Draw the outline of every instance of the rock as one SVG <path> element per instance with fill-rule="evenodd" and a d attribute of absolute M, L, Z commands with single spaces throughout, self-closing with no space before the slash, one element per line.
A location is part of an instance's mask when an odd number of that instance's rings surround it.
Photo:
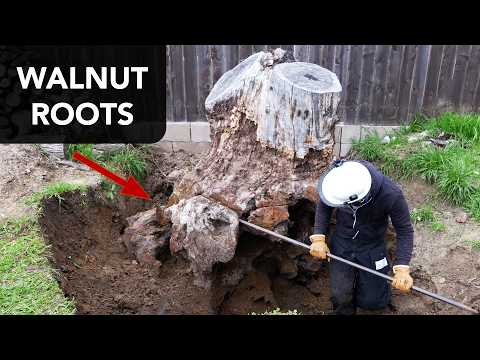
<path fill-rule="evenodd" d="M 387 144 L 391 142 L 391 140 L 390 135 L 389 137 L 388 135 L 384 137 L 381 142 L 383 144 Z"/>
<path fill-rule="evenodd" d="M 414 142 L 425 139 L 429 134 L 427 130 L 424 131 L 419 133 L 415 133 L 408 136 L 407 141 L 410 142 Z"/>
<path fill-rule="evenodd" d="M 168 240 L 170 236 L 170 223 L 162 226 L 158 221 L 157 208 L 152 209 L 139 213 L 131 217 L 127 218 L 128 225 L 120 239 L 125 245 L 129 254 L 135 258 L 142 265 L 158 266 L 162 263 L 157 259 L 158 255 L 168 249 Z"/>
<path fill-rule="evenodd" d="M 460 213 L 456 218 L 455 221 L 458 223 L 464 223 L 466 222 L 468 218 L 468 214 L 464 212 Z"/>
<path fill-rule="evenodd" d="M 192 264 L 195 276 L 195 284 L 202 287 L 207 288 L 211 285 L 211 272 L 214 264 L 229 262 L 234 256 L 238 238 L 238 231 L 239 225 L 238 216 L 234 211 L 203 196 L 199 195 L 186 200 L 182 200 L 165 210 L 166 214 L 172 219 L 172 236 L 170 240 L 170 249 L 173 254 L 184 250 Z"/>
<path fill-rule="evenodd" d="M 287 221 L 289 217 L 288 209 L 285 207 L 275 206 L 270 207 L 266 207 L 257 209 L 250 214 L 248 221 L 256 225 L 261 226 L 267 229 L 271 230 L 275 227 L 283 222 Z"/>

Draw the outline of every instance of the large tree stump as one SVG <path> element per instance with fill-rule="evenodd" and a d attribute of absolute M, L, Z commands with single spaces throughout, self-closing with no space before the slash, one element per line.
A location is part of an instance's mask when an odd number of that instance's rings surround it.
<path fill-rule="evenodd" d="M 315 189 L 317 180 L 332 159 L 334 140 L 334 126 L 338 119 L 336 114 L 341 86 L 335 74 L 317 65 L 294 61 L 293 55 L 277 48 L 274 52 L 261 52 L 254 54 L 226 73 L 218 80 L 205 102 L 206 111 L 211 130 L 211 145 L 209 151 L 192 172 L 185 175 L 176 186 L 167 206 L 200 195 L 235 211 L 238 215 L 266 228 L 285 233 L 288 227 L 289 208 L 305 199 L 312 203 L 318 201 L 318 195 Z M 187 235 L 182 235 L 184 239 L 176 238 L 174 242 L 183 243 Z M 236 241 L 228 242 L 229 246 L 236 246 Z M 223 253 L 233 254 L 232 250 Z M 221 261 L 229 260 L 223 256 Z M 216 246 L 212 244 L 212 252 Z"/>

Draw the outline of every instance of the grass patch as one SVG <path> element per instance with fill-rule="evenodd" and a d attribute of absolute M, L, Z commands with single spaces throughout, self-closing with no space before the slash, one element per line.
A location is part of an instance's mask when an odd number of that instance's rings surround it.
<path fill-rule="evenodd" d="M 60 182 L 50 184 L 43 189 L 39 191 L 34 193 L 26 199 L 25 203 L 28 205 L 32 205 L 39 208 L 41 203 L 44 199 L 56 198 L 59 202 L 63 200 L 62 194 L 66 192 L 75 191 L 77 190 L 83 193 L 87 193 L 87 186 L 83 184 L 79 184 Z"/>
<path fill-rule="evenodd" d="M 428 224 L 431 230 L 438 232 L 445 230 L 445 226 L 435 214 L 433 208 L 430 204 L 426 204 L 418 208 L 415 208 L 412 210 L 410 215 L 413 223 L 416 224 L 420 223 L 424 223 Z"/>
<path fill-rule="evenodd" d="M 281 308 L 277 308 L 271 311 L 267 311 L 263 313 L 259 314 L 253 312 L 249 315 L 301 315 L 301 313 L 296 310 L 289 310 L 285 312 L 283 312 L 279 309 Z"/>
<path fill-rule="evenodd" d="M 98 159 L 102 164 L 110 170 L 114 170 L 122 173 L 125 175 L 132 175 L 138 180 L 142 180 L 147 174 L 147 152 L 144 147 L 134 147 L 130 145 L 126 145 L 119 150 L 106 152 L 99 156 Z"/>
<path fill-rule="evenodd" d="M 420 178 L 433 185 L 442 198 L 454 205 L 463 207 L 478 221 L 480 221 L 480 114 L 466 114 L 446 113 L 437 117 L 429 118 L 419 115 L 414 118 L 410 125 L 389 134 L 391 141 L 384 144 L 381 138 L 374 134 L 354 143 L 353 149 L 360 158 L 373 162 L 387 175 L 395 178 L 402 179 Z M 426 138 L 441 136 L 450 139 L 448 145 L 443 148 L 427 143 Z M 436 224 L 435 228 L 440 229 L 442 225 Z M 427 136 L 416 136 L 421 133 Z"/>
<path fill-rule="evenodd" d="M 105 167 L 109 170 L 127 176 L 132 175 L 136 180 L 140 181 L 144 179 L 148 173 L 148 160 L 149 152 L 147 147 L 134 147 L 130 145 L 126 145 L 119 150 L 106 152 L 99 156 L 97 160 Z M 103 179 L 100 187 L 104 190 L 106 196 L 111 200 L 113 199 L 120 188 L 118 185 L 107 180 Z"/>
<path fill-rule="evenodd" d="M 75 151 L 79 152 L 83 155 L 91 159 L 95 158 L 94 157 L 93 148 L 93 144 L 68 144 L 67 147 L 67 153 L 66 155 L 67 159 L 72 160 L 72 156 Z"/>
<path fill-rule="evenodd" d="M 53 275 L 48 259 L 51 255 L 41 236 L 36 219 L 32 217 L 26 217 L 18 220 L 10 220 L 0 225 L 0 314 L 74 314 L 75 308 L 73 300 L 66 299 Z"/>
<path fill-rule="evenodd" d="M 471 247 L 475 250 L 480 251 L 480 240 L 472 240 L 468 242 Z"/>

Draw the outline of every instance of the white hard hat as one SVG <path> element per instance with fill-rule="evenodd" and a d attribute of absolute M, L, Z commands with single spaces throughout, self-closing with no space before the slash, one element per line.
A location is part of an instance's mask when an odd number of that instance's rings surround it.
<path fill-rule="evenodd" d="M 360 163 L 355 161 L 344 161 L 330 170 L 319 180 L 318 191 L 323 202 L 332 207 L 338 207 L 364 199 L 369 193 L 372 183 L 372 177 L 367 167 Z"/>

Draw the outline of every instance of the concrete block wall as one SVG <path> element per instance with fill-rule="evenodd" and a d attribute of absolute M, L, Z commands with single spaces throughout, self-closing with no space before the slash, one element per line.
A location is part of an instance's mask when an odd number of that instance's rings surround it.
<path fill-rule="evenodd" d="M 389 126 L 367 125 L 351 125 L 342 123 L 338 123 L 335 128 L 335 140 L 334 153 L 337 158 L 342 158 L 346 156 L 351 149 L 352 145 L 355 140 L 360 140 L 364 138 L 369 135 L 378 134 L 378 136 L 383 137 L 388 133 L 392 131 L 400 128 L 400 126 Z"/>
<path fill-rule="evenodd" d="M 181 150 L 193 153 L 199 153 L 208 149 L 210 141 L 210 128 L 208 122 L 167 122 L 166 131 L 165 135 L 161 141 L 155 144 L 155 146 L 166 152 L 171 152 Z M 334 148 L 334 153 L 337 158 L 345 157 L 351 149 L 353 141 L 361 139 L 370 134 L 376 133 L 382 138 L 386 133 L 399 128 L 399 126 L 356 125 L 350 125 L 342 123 L 338 123 L 335 128 L 334 139 L 335 143 Z"/>
<path fill-rule="evenodd" d="M 180 150 L 192 153 L 199 153 L 208 149 L 210 144 L 210 128 L 208 122 L 167 122 L 166 132 L 162 140 L 154 145 L 165 152 L 174 152 Z"/>

